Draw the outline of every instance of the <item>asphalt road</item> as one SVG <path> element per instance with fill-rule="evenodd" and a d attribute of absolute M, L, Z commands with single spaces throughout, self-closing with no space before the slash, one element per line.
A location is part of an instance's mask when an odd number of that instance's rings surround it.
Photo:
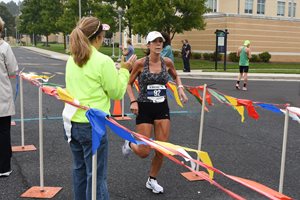
<path fill-rule="evenodd" d="M 209 112 L 205 113 L 202 146 L 202 150 L 207 151 L 211 158 L 215 167 L 228 174 L 253 180 L 263 184 L 278 191 L 279 181 L 282 141 L 283 135 L 284 115 L 276 114 L 269 111 L 257 108 L 260 117 L 257 121 L 250 118 L 245 114 L 245 122 L 241 124 L 239 114 L 230 107 L 220 103 L 213 98 L 214 106 L 208 106 Z M 166 159 L 158 179 L 165 190 L 164 194 L 156 195 L 144 187 L 150 163 L 150 157 L 143 160 L 132 154 L 128 159 L 124 159 L 121 153 L 121 146 L 124 141 L 109 130 L 109 147 L 108 182 L 111 200 L 120 200 L 160 199 L 169 200 L 195 199 L 210 200 L 225 200 L 231 198 L 217 188 L 204 181 L 190 182 L 181 176 L 180 172 L 186 172 L 186 169 Z M 44 186 L 59 187 L 64 188 L 52 199 L 67 200 L 72 199 L 71 172 L 72 157 L 67 143 L 63 137 L 63 126 L 60 118 L 63 108 L 63 103 L 51 97 L 43 95 L 43 116 L 47 118 L 44 122 Z M 234 81 L 226 80 L 205 80 L 183 79 L 184 84 L 192 86 L 201 85 L 205 83 L 230 96 L 264 102 L 281 104 L 288 103 L 296 107 L 300 107 L 300 82 L 251 81 L 247 92 L 237 91 L 234 87 Z M 13 173 L 9 178 L 0 178 L 0 200 L 6 200 L 22 199 L 20 195 L 33 186 L 39 186 L 40 182 L 39 169 L 39 151 L 13 153 L 12 164 Z M 201 105 L 189 94 L 189 102 L 182 110 L 170 99 L 170 106 L 172 113 L 171 135 L 170 142 L 184 146 L 196 149 L 198 145 L 200 115 Z M 295 199 L 300 199 L 299 187 L 300 153 L 299 147 L 300 141 L 299 130 L 300 124 L 290 120 L 288 132 L 287 153 L 283 193 Z M 27 50 L 18 48 L 14 50 L 21 70 L 24 66 L 24 72 L 35 72 L 39 74 L 46 74 L 56 75 L 49 82 L 64 85 L 64 70 L 65 62 L 47 58 Z M 33 144 L 39 149 L 38 126 L 38 88 L 27 82 L 24 82 L 25 145 Z M 223 186 L 248 199 L 268 199 L 220 175 L 216 175 L 215 180 Z M 16 121 L 17 125 L 12 127 L 12 142 L 13 146 L 21 145 L 20 126 L 20 107 L 18 98 L 16 105 Z M 134 131 L 134 120 L 119 122 Z M 128 97 L 125 96 L 125 113 L 129 111 Z"/>

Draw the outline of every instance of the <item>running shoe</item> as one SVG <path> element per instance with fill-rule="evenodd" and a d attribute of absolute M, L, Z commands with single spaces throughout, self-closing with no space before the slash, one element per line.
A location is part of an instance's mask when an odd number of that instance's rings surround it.
<path fill-rule="evenodd" d="M 157 194 L 162 193 L 163 193 L 163 187 L 158 184 L 157 180 L 151 179 L 149 177 L 146 183 L 146 188 L 150 189 L 151 191 L 152 189 L 152 192 Z"/>
<path fill-rule="evenodd" d="M 132 151 L 132 150 L 129 145 L 129 141 L 127 140 L 126 139 L 122 147 L 122 153 L 125 158 L 129 158 L 128 157 Z"/>
<path fill-rule="evenodd" d="M 4 173 L 0 173 L 0 177 L 8 177 L 12 172 L 12 170 L 9 171 Z"/>
<path fill-rule="evenodd" d="M 237 85 L 235 86 L 237 90 L 240 90 L 239 84 L 235 84 Z"/>
<path fill-rule="evenodd" d="M 247 87 L 243 87 L 242 89 L 243 91 L 247 91 Z"/>

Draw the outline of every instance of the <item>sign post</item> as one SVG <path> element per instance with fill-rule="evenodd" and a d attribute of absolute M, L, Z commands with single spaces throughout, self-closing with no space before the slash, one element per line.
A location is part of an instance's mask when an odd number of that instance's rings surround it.
<path fill-rule="evenodd" d="M 216 29 L 215 35 L 216 33 L 216 42 L 215 59 L 215 70 L 217 70 L 218 58 L 218 54 L 220 53 L 224 53 L 224 71 L 226 71 L 226 67 L 227 53 L 227 36 L 229 33 L 227 29 L 225 29 L 225 31 Z"/>

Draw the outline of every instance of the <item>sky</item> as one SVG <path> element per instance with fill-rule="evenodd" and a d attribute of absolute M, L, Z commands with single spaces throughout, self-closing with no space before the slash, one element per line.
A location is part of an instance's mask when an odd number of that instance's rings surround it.
<path fill-rule="evenodd" d="M 0 0 L 0 2 L 4 2 L 7 3 L 11 1 L 11 0 Z M 20 1 L 18 0 L 13 0 L 14 2 L 18 3 Z"/>

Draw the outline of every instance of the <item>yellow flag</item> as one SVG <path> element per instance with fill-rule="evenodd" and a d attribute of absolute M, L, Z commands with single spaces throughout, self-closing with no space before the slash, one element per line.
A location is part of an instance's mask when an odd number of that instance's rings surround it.
<path fill-rule="evenodd" d="M 169 83 L 168 84 L 168 85 L 171 89 L 173 91 L 176 103 L 180 106 L 183 107 L 182 102 L 180 100 L 179 95 L 177 90 L 176 85 Z"/>
<path fill-rule="evenodd" d="M 212 162 L 207 152 L 201 151 L 200 151 L 193 149 L 176 145 L 166 142 L 158 141 L 154 141 L 157 143 L 168 148 L 178 151 L 180 149 L 184 149 L 186 151 L 195 152 L 202 162 L 207 165 L 213 167 Z M 213 179 L 214 173 L 212 170 L 207 170 L 211 179 Z M 166 151 L 169 155 L 173 155 L 175 154 L 170 151 Z"/>
<path fill-rule="evenodd" d="M 57 87 L 57 93 L 61 100 L 70 102 L 74 102 L 74 99 L 66 90 L 59 87 Z"/>
<path fill-rule="evenodd" d="M 241 117 L 241 122 L 244 122 L 244 106 L 238 106 L 237 103 L 237 99 L 233 97 L 225 95 L 224 95 L 226 98 L 236 110 L 237 110 Z"/>

